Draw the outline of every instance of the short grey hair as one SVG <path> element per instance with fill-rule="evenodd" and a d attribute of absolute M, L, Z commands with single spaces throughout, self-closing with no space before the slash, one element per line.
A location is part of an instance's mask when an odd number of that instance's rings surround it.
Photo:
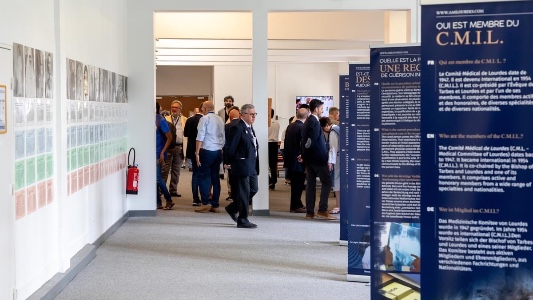
<path fill-rule="evenodd" d="M 171 104 L 172 105 L 176 103 L 178 103 L 180 106 L 181 109 L 183 106 L 181 101 L 177 100 L 173 100 Z"/>
<path fill-rule="evenodd" d="M 241 110 L 241 114 L 247 113 L 249 109 L 254 109 L 255 107 L 254 105 L 250 104 L 244 104 L 243 106 L 242 104 Z"/>

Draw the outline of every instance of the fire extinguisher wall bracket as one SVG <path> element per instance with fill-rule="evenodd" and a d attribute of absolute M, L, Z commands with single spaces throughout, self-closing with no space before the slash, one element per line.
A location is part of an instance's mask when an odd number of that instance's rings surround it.
<path fill-rule="evenodd" d="M 126 186 L 126 194 L 138 194 L 138 188 L 139 170 L 136 165 L 135 162 L 135 150 L 134 148 L 130 148 L 128 155 L 128 167 L 126 177 L 127 175 Z M 133 162 L 134 163 L 130 164 L 130 157 L 132 150 L 133 152 Z"/>

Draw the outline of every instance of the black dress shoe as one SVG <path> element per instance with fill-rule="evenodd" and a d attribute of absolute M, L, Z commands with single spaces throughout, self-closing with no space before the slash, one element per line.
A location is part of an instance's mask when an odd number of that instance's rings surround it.
<path fill-rule="evenodd" d="M 237 224 L 237 228 L 256 228 L 257 226 L 256 224 L 249 222 L 245 223 L 239 223 Z"/>
<path fill-rule="evenodd" d="M 171 196 L 174 197 L 181 197 L 181 194 L 175 193 L 171 193 Z"/>
<path fill-rule="evenodd" d="M 233 221 L 237 223 L 238 222 L 236 214 L 231 212 L 226 205 L 225 210 L 228 214 L 229 214 Z"/>

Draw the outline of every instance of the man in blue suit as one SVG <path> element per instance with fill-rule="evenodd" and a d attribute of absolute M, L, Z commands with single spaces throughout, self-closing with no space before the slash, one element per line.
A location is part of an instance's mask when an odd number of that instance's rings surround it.
<path fill-rule="evenodd" d="M 310 219 L 314 218 L 330 220 L 335 220 L 336 218 L 328 214 L 328 199 L 332 184 L 331 177 L 331 171 L 328 166 L 328 151 L 326 144 L 325 137 L 320 126 L 319 119 L 323 112 L 323 102 L 317 99 L 312 99 L 309 104 L 311 115 L 305 120 L 302 136 L 302 158 L 306 168 L 306 177 L 307 181 L 306 190 L 306 207 L 307 211 L 306 218 Z M 318 211 L 316 215 L 314 211 L 316 199 L 316 177 L 318 176 L 322 184 L 321 189 Z"/>
<path fill-rule="evenodd" d="M 226 211 L 237 224 L 237 228 L 256 228 L 257 224 L 251 223 L 248 219 L 249 205 L 253 196 L 257 193 L 258 189 L 257 179 L 259 172 L 258 145 L 256 136 L 252 126 L 255 120 L 257 114 L 255 108 L 252 104 L 244 104 L 241 109 L 241 119 L 234 125 L 230 127 L 228 135 L 226 139 L 225 151 L 226 163 L 230 165 L 232 175 L 236 181 L 236 190 L 232 189 L 232 194 L 234 201 L 226 207 Z"/>

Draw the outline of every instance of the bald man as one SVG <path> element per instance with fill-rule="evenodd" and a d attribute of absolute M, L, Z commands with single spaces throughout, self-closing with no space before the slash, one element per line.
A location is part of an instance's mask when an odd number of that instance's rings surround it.
<path fill-rule="evenodd" d="M 224 122 L 214 111 L 214 105 L 212 101 L 205 101 L 202 106 L 202 111 L 205 115 L 200 120 L 198 124 L 198 132 L 196 140 L 196 149 L 195 156 L 198 169 L 198 178 L 202 205 L 194 211 L 201 213 L 208 212 L 218 212 L 220 192 L 221 188 L 219 176 L 219 168 L 222 162 L 222 149 L 225 143 Z M 211 185 L 213 186 L 212 198 L 209 200 L 209 193 Z"/>

